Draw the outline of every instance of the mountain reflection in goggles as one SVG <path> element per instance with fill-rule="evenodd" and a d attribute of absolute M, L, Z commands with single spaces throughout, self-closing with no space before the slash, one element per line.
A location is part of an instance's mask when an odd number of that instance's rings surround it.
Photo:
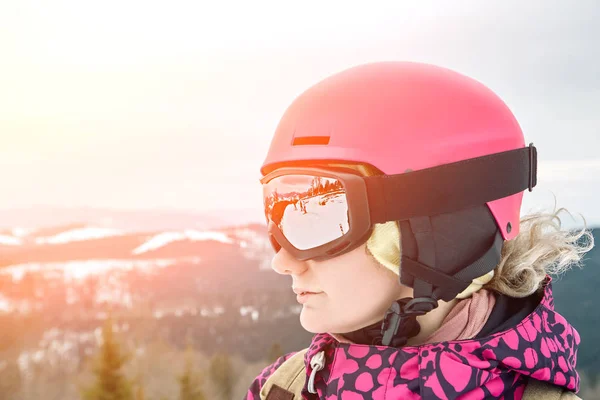
<path fill-rule="evenodd" d="M 300 250 L 308 250 L 328 243 L 343 236 L 349 231 L 348 206 L 346 192 L 342 184 L 338 179 L 318 176 L 304 175 L 283 175 L 272 179 L 263 185 L 263 192 L 265 212 L 267 219 L 275 223 L 286 238 L 294 247 Z"/>

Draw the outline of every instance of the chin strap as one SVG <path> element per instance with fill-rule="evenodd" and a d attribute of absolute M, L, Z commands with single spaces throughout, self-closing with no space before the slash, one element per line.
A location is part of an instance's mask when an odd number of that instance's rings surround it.
<path fill-rule="evenodd" d="M 437 307 L 438 302 L 430 298 L 404 298 L 394 302 L 386 312 L 383 319 L 370 325 L 351 332 L 343 333 L 343 335 L 353 343 L 372 345 L 381 345 L 399 347 L 406 345 L 408 339 L 416 335 L 420 332 L 420 327 L 416 319 L 417 316 L 423 315 Z"/>
<path fill-rule="evenodd" d="M 416 319 L 417 316 L 423 315 L 438 307 L 438 302 L 432 298 L 426 297 L 418 297 L 416 298 L 403 298 L 394 302 L 388 310 L 387 310 L 381 325 L 381 344 L 386 346 L 399 347 L 406 345 L 408 339 L 417 335 L 420 331 L 420 326 Z"/>
<path fill-rule="evenodd" d="M 403 298 L 394 302 L 386 312 L 381 327 L 381 344 L 387 346 L 400 347 L 405 345 L 409 338 L 416 336 L 420 331 L 420 326 L 415 317 L 425 314 L 438 307 L 438 298 L 433 292 L 433 285 L 421 279 L 415 279 L 413 284 L 414 292 L 414 298 Z M 436 263 L 432 224 L 429 216 L 410 218 L 410 226 L 418 246 L 418 262 L 433 267 Z"/>

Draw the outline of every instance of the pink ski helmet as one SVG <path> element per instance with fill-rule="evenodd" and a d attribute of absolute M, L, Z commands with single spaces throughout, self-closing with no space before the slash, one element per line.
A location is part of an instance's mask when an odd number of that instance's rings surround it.
<path fill-rule="evenodd" d="M 448 69 L 426 64 L 407 62 L 383 62 L 358 66 L 332 76 L 315 85 L 299 96 L 287 110 L 279 123 L 261 170 L 263 175 L 283 164 L 295 161 L 347 161 L 372 165 L 389 175 L 418 170 L 524 147 L 524 136 L 517 121 L 505 103 L 487 87 L 475 80 Z M 523 192 L 487 203 L 505 240 L 513 239 L 518 233 Z"/>

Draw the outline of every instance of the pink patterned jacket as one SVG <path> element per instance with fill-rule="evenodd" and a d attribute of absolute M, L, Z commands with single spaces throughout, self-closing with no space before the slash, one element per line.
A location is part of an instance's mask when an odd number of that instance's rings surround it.
<path fill-rule="evenodd" d="M 399 348 L 341 343 L 326 333 L 316 334 L 304 358 L 306 369 L 306 381 L 302 393 L 304 399 L 350 400 L 363 399 L 485 399 L 493 398 L 520 399 L 529 379 L 544 381 L 575 391 L 579 391 L 579 376 L 576 369 L 577 348 L 580 342 L 580 335 L 554 308 L 551 283 L 545 285 L 543 298 L 535 310 L 514 327 L 480 339 L 459 340 Z M 290 353 L 280 358 L 274 363 L 263 370 L 251 385 L 245 399 L 258 400 L 261 389 L 270 375 L 286 360 L 295 353 Z M 310 361 L 318 355 L 326 357 L 322 369 L 313 373 L 315 395 L 309 391 L 309 378 L 313 372 Z"/>

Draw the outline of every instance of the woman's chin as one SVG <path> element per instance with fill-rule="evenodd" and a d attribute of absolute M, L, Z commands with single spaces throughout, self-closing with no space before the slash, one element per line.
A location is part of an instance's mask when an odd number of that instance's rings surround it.
<path fill-rule="evenodd" d="M 314 310 L 308 309 L 306 307 L 302 309 L 300 316 L 300 322 L 303 328 L 307 331 L 314 334 L 321 333 L 330 332 L 331 325 L 329 323 L 331 319 L 327 315 L 322 315 Z"/>
<path fill-rule="evenodd" d="M 316 312 L 316 310 L 312 309 L 303 308 L 300 315 L 300 322 L 303 328 L 307 331 L 314 334 L 321 333 L 342 333 L 354 331 L 364 325 L 356 322 L 350 324 L 336 323 L 331 316 L 323 313 Z"/>

